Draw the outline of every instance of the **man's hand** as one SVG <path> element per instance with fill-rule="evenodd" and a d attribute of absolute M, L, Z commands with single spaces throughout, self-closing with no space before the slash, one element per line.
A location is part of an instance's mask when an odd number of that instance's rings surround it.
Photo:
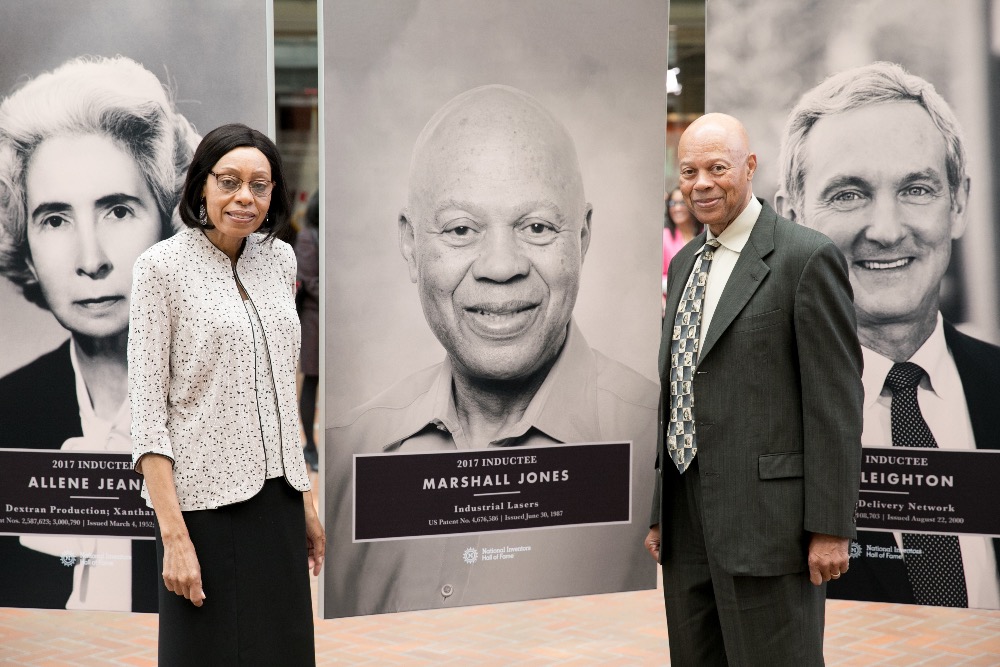
<path fill-rule="evenodd" d="M 825 582 L 838 578 L 849 569 L 849 538 L 823 534 L 814 533 L 811 538 L 808 551 L 808 564 L 811 583 L 818 586 Z"/>
<path fill-rule="evenodd" d="M 644 546 L 658 564 L 660 561 L 660 553 L 661 539 L 659 525 L 657 524 L 651 527 L 649 532 L 644 541 Z"/>

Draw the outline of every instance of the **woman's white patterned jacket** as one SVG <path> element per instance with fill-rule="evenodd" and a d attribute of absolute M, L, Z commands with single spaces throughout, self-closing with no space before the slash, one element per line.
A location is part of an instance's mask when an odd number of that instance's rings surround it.
<path fill-rule="evenodd" d="M 128 349 L 128 376 L 134 463 L 147 453 L 161 454 L 171 459 L 181 511 L 215 508 L 249 499 L 261 489 L 265 480 L 266 463 L 255 389 L 255 344 L 251 322 L 238 289 L 234 272 L 258 312 L 265 332 L 264 340 L 270 357 L 278 397 L 282 460 L 286 481 L 298 490 L 309 490 L 310 484 L 302 453 L 296 402 L 296 369 L 300 344 L 300 327 L 294 301 L 296 263 L 292 247 L 279 240 L 265 241 L 261 233 L 249 236 L 236 265 L 198 229 L 189 228 L 149 248 L 136 261 L 133 272 Z M 144 483 L 141 495 L 151 504 Z"/>

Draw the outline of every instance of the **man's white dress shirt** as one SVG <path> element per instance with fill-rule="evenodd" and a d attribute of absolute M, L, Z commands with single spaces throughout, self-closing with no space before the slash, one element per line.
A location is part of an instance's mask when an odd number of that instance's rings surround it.
<path fill-rule="evenodd" d="M 699 351 L 703 348 L 706 334 L 725 287 L 746 244 L 755 223 L 762 209 L 761 203 L 751 194 L 750 202 L 725 230 L 717 237 L 708 228 L 706 241 L 716 238 L 721 244 L 715 251 L 708 277 L 702 313 L 702 323 L 700 332 Z"/>

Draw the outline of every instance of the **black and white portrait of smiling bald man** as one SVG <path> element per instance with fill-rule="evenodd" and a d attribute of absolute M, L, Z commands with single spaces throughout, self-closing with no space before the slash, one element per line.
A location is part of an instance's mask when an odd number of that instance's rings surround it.
<path fill-rule="evenodd" d="M 410 172 L 409 201 L 399 220 L 400 247 L 419 294 L 425 318 L 448 355 L 440 380 L 453 385 L 455 428 L 432 431 L 432 441 L 418 435 L 418 447 L 479 448 L 494 444 L 524 444 L 574 436 L 556 425 L 520 424 L 531 402 L 564 349 L 584 348 L 580 332 L 570 325 L 591 232 L 591 206 L 586 202 L 574 145 L 564 127 L 534 99 L 519 90 L 503 86 L 486 86 L 458 95 L 435 115 L 417 140 Z M 394 448 L 410 446 L 408 439 L 384 444 Z"/>
<path fill-rule="evenodd" d="M 441 362 L 403 378 L 372 399 L 336 418 L 327 433 L 329 452 L 374 453 L 474 450 L 496 447 L 633 440 L 636 453 L 655 451 L 658 388 L 653 381 L 590 347 L 572 316 L 596 215 L 586 199 L 574 142 L 563 125 L 531 95 L 509 86 L 488 85 L 468 90 L 448 102 L 432 117 L 416 141 L 410 168 L 408 202 L 398 218 L 399 246 L 428 324 L 446 354 Z M 338 616 L 573 594 L 583 585 L 592 592 L 642 588 L 652 572 L 642 558 L 643 524 L 531 531 L 532 566 L 519 571 L 520 563 L 475 570 L 447 554 L 472 544 L 484 547 L 510 542 L 510 536 L 469 536 L 351 545 L 349 516 L 335 520 L 334 548 L 343 549 L 329 572 L 326 603 Z M 350 465 L 328 465 L 327 491 L 335 508 L 350 511 Z M 649 502 L 651 490 L 634 473 L 638 508 Z"/>
<path fill-rule="evenodd" d="M 515 12 L 490 0 L 371 0 L 349 3 L 325 0 L 323 11 L 325 363 L 323 487 L 330 555 L 324 577 L 324 616 L 332 617 L 654 588 L 656 568 L 640 547 L 653 490 L 642 462 L 655 458 L 657 419 L 656 355 L 658 346 L 661 254 L 667 4 L 659 0 L 553 0 L 519 3 Z M 355 454 L 385 455 L 385 465 L 415 462 L 436 451 L 445 462 L 465 453 L 513 454 L 531 446 L 552 447 L 547 456 L 565 456 L 570 444 L 632 441 L 631 522 L 353 543 L 353 467 Z M 359 510 L 394 519 L 389 494 L 362 501 Z M 517 557 L 465 562 L 466 551 L 485 555 L 492 548 Z M 606 503 L 612 492 L 595 483 L 585 502 Z"/>
<path fill-rule="evenodd" d="M 1000 449 L 1000 413 L 997 409 L 1000 348 L 959 332 L 940 312 L 941 287 L 951 259 L 953 241 L 964 235 L 971 182 L 967 170 L 967 146 L 954 111 L 929 82 L 890 62 L 877 62 L 835 73 L 802 96 L 785 121 L 776 209 L 787 217 L 830 236 L 848 260 L 864 364 L 864 446 L 919 446 L 961 450 Z M 1000 539 L 972 535 L 948 536 L 949 545 L 910 546 L 908 534 L 858 530 L 859 553 L 851 562 L 851 574 L 829 585 L 829 597 L 1000 609 Z M 912 371 L 916 389 L 916 412 L 930 433 L 923 440 L 899 437 L 906 427 L 896 419 L 896 375 Z M 935 586 L 923 583 L 919 564 L 907 553 L 901 558 L 867 558 L 868 546 L 924 553 L 933 566 Z"/>

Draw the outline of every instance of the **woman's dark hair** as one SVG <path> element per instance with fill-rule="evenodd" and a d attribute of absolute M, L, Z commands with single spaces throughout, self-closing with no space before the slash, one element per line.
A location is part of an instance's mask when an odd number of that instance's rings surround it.
<path fill-rule="evenodd" d="M 180 217 L 187 226 L 195 228 L 212 228 L 211 222 L 207 227 L 200 225 L 199 212 L 203 198 L 202 194 L 205 183 L 214 165 L 232 150 L 243 147 L 252 147 L 261 151 L 270 163 L 271 177 L 275 184 L 271 194 L 267 218 L 260 228 L 267 231 L 266 239 L 280 237 L 290 226 L 291 201 L 289 196 L 279 151 L 274 143 L 264 134 L 243 124 L 234 123 L 221 126 L 207 133 L 197 148 L 189 166 L 179 206 Z"/>
<path fill-rule="evenodd" d="M 668 193 L 665 199 L 664 223 L 664 227 L 668 229 L 672 232 L 676 232 L 676 225 L 670 213 L 670 209 L 672 208 L 672 201 L 674 193 L 679 191 L 679 187 L 673 187 Z"/>
<path fill-rule="evenodd" d="M 677 226 L 670 213 L 672 207 L 671 202 L 675 193 L 681 192 L 679 187 L 674 187 L 669 192 L 665 200 L 664 219 L 664 227 L 674 233 L 676 232 Z M 694 216 L 689 210 L 695 236 L 700 234 L 704 227 Z M 680 205 L 685 206 L 682 202 Z"/>

